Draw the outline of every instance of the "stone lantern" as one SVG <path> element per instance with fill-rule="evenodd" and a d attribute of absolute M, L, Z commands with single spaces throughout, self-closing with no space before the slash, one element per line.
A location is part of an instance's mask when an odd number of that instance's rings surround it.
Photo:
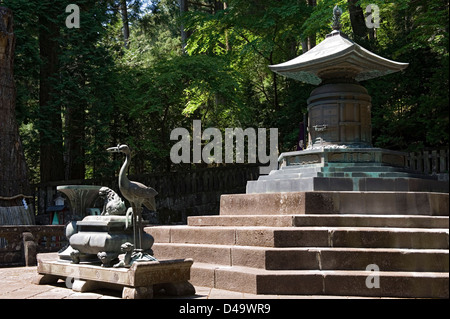
<path fill-rule="evenodd" d="M 261 176 L 258 181 L 249 181 L 247 185 L 247 193 L 283 192 L 288 191 L 408 191 L 448 191 L 448 185 L 435 181 L 430 177 L 407 170 L 405 153 L 372 147 L 371 97 L 360 82 L 400 71 L 406 68 L 408 64 L 387 59 L 367 50 L 349 39 L 340 31 L 339 19 L 341 11 L 335 6 L 333 31 L 319 44 L 305 53 L 289 61 L 268 67 L 274 72 L 280 75 L 318 86 L 311 94 L 308 100 L 308 147 L 301 151 L 282 153 L 279 158 L 279 170 L 273 171 L 268 176 Z"/>

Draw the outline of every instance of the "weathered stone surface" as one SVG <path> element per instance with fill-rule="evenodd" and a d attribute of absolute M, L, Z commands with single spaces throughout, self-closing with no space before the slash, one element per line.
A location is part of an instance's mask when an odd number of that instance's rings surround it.
<path fill-rule="evenodd" d="M 343 272 L 327 272 L 324 278 L 324 294 L 343 295 L 355 294 L 363 296 L 403 297 L 418 298 L 448 298 L 448 283 L 449 285 L 448 275 L 441 273 L 416 273 L 412 277 L 409 273 L 401 272 L 379 272 L 380 278 L 380 284 L 379 288 L 368 288 L 366 285 L 366 280 L 369 275 L 374 275 L 370 272 L 360 271 L 347 271 Z"/>
<path fill-rule="evenodd" d="M 215 287 L 215 270 L 220 267 L 219 265 L 199 262 L 195 262 L 191 270 L 191 278 L 190 282 L 195 286 L 208 287 Z"/>
<path fill-rule="evenodd" d="M 262 270 L 252 268 L 240 267 L 220 267 L 215 270 L 215 286 L 216 288 L 249 293 L 258 293 L 257 280 L 257 276 Z"/>
<path fill-rule="evenodd" d="M 161 244 L 154 247 L 158 255 L 167 256 L 179 255 L 180 257 L 189 256 L 195 256 L 196 263 L 206 263 L 210 265 L 233 266 L 240 266 L 258 268 L 270 270 L 363 270 L 368 264 L 376 263 L 383 271 L 427 271 L 444 272 L 449 270 L 448 249 L 426 249 L 392 248 L 316 247 L 301 247 L 275 248 L 252 246 L 224 246 L 221 250 L 226 254 L 226 258 L 218 258 L 217 255 L 211 256 L 211 251 L 218 246 L 183 244 Z"/>
<path fill-rule="evenodd" d="M 385 227 L 408 228 L 449 228 L 449 221 L 448 217 L 442 216 L 402 215 L 369 215 L 351 214 L 339 215 L 327 214 L 325 215 L 298 215 L 293 217 L 293 226 L 301 227 L 304 226 L 320 226 L 325 225 L 335 227 Z"/>
<path fill-rule="evenodd" d="M 370 264 L 376 264 L 382 271 L 405 271 L 420 272 L 424 271 L 435 272 L 445 272 L 449 270 L 448 250 L 443 249 L 439 250 L 431 249 L 382 249 L 378 248 L 372 249 L 350 248 L 337 248 L 333 249 L 313 249 L 309 252 L 315 252 L 320 259 L 320 268 L 323 270 L 359 270 L 364 269 Z"/>
<path fill-rule="evenodd" d="M 448 298 L 448 274 L 442 273 L 425 272 L 412 274 L 407 272 L 378 272 L 380 283 L 380 288 L 369 288 L 366 284 L 367 278 L 374 272 L 345 270 L 339 271 L 320 271 L 310 270 L 298 271 L 286 270 L 280 271 L 262 270 L 246 267 L 216 268 L 216 288 L 260 294 L 313 295 L 360 296 L 430 298 Z"/>
<path fill-rule="evenodd" d="M 383 228 L 336 228 L 330 230 L 330 247 L 357 247 L 372 248 L 379 247 L 402 248 L 440 249 L 448 249 L 448 245 L 449 234 L 448 230 L 440 229 L 417 229 L 393 228 L 389 229 Z"/>
<path fill-rule="evenodd" d="M 200 229 L 183 226 L 176 226 L 172 227 L 171 234 L 171 242 L 188 243 L 218 244 L 235 244 L 235 232 L 234 228 L 220 227 L 222 228 L 200 228 Z"/>
<path fill-rule="evenodd" d="M 262 226 L 285 227 L 289 227 L 294 226 L 294 215 L 279 216 L 271 215 L 245 215 L 241 216 L 235 215 L 230 215 L 228 216 L 190 216 L 188 219 L 188 225 L 191 226 Z"/>
<path fill-rule="evenodd" d="M 373 178 L 359 175 L 361 176 L 348 177 L 344 176 L 340 177 L 310 177 L 278 179 L 251 181 L 247 182 L 247 194 L 288 192 L 319 191 L 351 191 L 378 192 L 382 191 L 401 192 L 427 192 L 448 193 L 448 183 L 444 181 L 436 181 L 411 177 L 377 177 Z"/>
<path fill-rule="evenodd" d="M 60 278 L 70 282 L 73 278 L 72 290 L 83 292 L 104 287 L 109 288 L 113 287 L 118 288 L 123 288 L 123 298 L 145 298 L 153 296 L 153 285 L 186 282 L 190 279 L 190 271 L 193 261 L 192 259 L 164 260 L 160 261 L 140 262 L 134 262 L 130 268 L 108 268 L 90 264 L 73 264 L 66 262 L 45 259 L 38 256 L 38 276 L 34 282 L 40 284 L 51 282 L 56 278 Z M 188 284 L 183 284 L 184 287 L 188 287 Z"/>
<path fill-rule="evenodd" d="M 355 214 L 388 215 L 421 215 L 448 216 L 449 202 L 449 194 L 443 193 L 392 192 L 298 192 L 286 193 L 221 195 L 221 215 L 289 215 L 312 214 Z"/>
<path fill-rule="evenodd" d="M 193 285 L 187 281 L 182 281 L 180 282 L 176 282 L 160 284 L 154 285 L 153 288 L 155 291 L 159 290 L 164 289 L 166 293 L 167 294 L 171 296 L 181 296 L 194 295 L 195 293 L 195 289 Z"/>
<path fill-rule="evenodd" d="M 289 193 L 226 195 L 222 197 L 221 216 L 206 216 L 190 217 L 188 226 L 169 226 L 149 227 L 144 230 L 155 235 L 154 253 L 168 258 L 175 256 L 192 256 L 196 261 L 192 267 L 192 284 L 242 292 L 262 294 L 296 294 L 346 296 L 368 296 L 446 298 L 448 294 L 448 223 L 448 194 L 397 192 L 299 192 Z M 365 284 L 367 277 L 373 273 L 366 271 L 366 266 L 376 264 L 380 269 L 381 289 L 370 289 Z M 158 242 L 158 235 L 162 241 Z"/>
<path fill-rule="evenodd" d="M 188 226 L 265 226 L 269 227 L 316 226 L 326 225 L 329 226 L 360 227 L 366 226 L 373 227 L 397 227 L 401 228 L 405 227 L 418 228 L 449 228 L 449 219 L 443 216 L 401 215 L 371 215 L 349 214 L 328 214 L 324 215 L 233 215 L 211 216 L 192 216 L 188 218 Z M 162 233 L 164 229 L 158 229 L 158 233 Z M 164 242 L 162 237 L 160 242 Z"/>
<path fill-rule="evenodd" d="M 366 227 L 252 227 L 221 228 L 215 227 L 190 227 L 186 226 L 173 228 L 170 243 L 216 245 L 228 245 L 274 247 L 358 247 L 373 248 L 377 247 L 439 249 L 448 249 L 449 232 L 445 229 L 401 228 Z M 226 237 L 220 232 L 225 230 Z M 151 232 L 152 228 L 144 229 Z M 191 233 L 196 236 L 189 237 Z"/>
<path fill-rule="evenodd" d="M 33 278 L 32 282 L 33 284 L 40 285 L 54 284 L 59 280 L 59 276 L 52 275 L 48 274 L 38 274 Z"/>
<path fill-rule="evenodd" d="M 122 298 L 125 299 L 149 299 L 153 298 L 153 287 L 124 287 L 122 294 Z"/>
<path fill-rule="evenodd" d="M 214 264 L 231 265 L 231 248 L 227 245 L 209 245 L 203 244 L 199 250 L 199 244 L 191 244 L 179 243 L 177 244 L 157 243 L 152 247 L 156 258 L 161 259 L 169 259 L 174 257 L 172 256 L 178 256 L 178 258 L 192 258 L 196 262 L 200 262 Z"/>
<path fill-rule="evenodd" d="M 272 293 L 281 294 L 317 294 L 319 295 L 324 293 L 323 288 L 323 274 L 316 271 L 311 271 L 303 273 L 301 272 L 288 270 L 274 272 L 269 270 L 263 275 L 258 276 L 257 285 L 257 293 L 264 294 Z"/>
<path fill-rule="evenodd" d="M 317 191 L 385 191 L 412 192 L 435 192 L 448 193 L 449 187 L 447 182 L 438 180 L 437 176 L 420 173 L 406 168 L 406 153 L 377 148 L 353 148 L 320 147 L 308 150 L 282 153 L 279 158 L 279 169 L 271 171 L 269 175 L 261 176 L 255 181 L 248 181 L 246 190 L 247 194 L 286 192 Z"/>
<path fill-rule="evenodd" d="M 288 193 L 258 194 L 247 194 L 221 195 L 220 215 L 263 215 L 284 214 L 288 215 L 297 214 L 305 214 L 305 193 L 298 192 L 300 193 Z"/>

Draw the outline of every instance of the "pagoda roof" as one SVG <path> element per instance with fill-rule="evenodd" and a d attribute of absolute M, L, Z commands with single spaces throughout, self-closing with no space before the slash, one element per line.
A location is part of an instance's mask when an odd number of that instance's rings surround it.
<path fill-rule="evenodd" d="M 342 74 L 344 78 L 349 75 L 357 81 L 363 81 L 396 72 L 405 69 L 409 64 L 389 60 L 369 51 L 356 43 L 343 36 L 340 31 L 335 30 L 326 37 L 323 41 L 313 48 L 305 53 L 289 61 L 275 65 L 270 65 L 269 68 L 276 73 L 293 79 L 311 84 L 317 85 L 321 83 L 325 74 L 334 71 L 334 74 Z"/>

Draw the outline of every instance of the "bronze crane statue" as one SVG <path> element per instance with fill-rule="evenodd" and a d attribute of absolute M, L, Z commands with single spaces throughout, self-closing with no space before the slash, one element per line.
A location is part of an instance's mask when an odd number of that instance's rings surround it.
<path fill-rule="evenodd" d="M 123 144 L 116 147 L 111 147 L 106 150 L 110 152 L 123 153 L 127 156 L 120 170 L 119 177 L 119 188 L 124 198 L 130 202 L 133 213 L 134 243 L 138 251 L 142 249 L 142 234 L 141 236 L 142 228 L 142 204 L 150 210 L 156 210 L 155 197 L 158 193 L 155 189 L 146 186 L 141 183 L 129 180 L 126 174 L 131 161 L 131 152 L 128 146 Z"/>

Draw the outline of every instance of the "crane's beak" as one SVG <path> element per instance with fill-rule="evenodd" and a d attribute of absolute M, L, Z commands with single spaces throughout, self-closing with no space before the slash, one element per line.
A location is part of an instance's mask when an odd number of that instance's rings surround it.
<path fill-rule="evenodd" d="M 112 153 L 117 152 L 118 153 L 119 152 L 119 148 L 117 147 L 111 147 L 107 149 L 107 151 Z"/>

